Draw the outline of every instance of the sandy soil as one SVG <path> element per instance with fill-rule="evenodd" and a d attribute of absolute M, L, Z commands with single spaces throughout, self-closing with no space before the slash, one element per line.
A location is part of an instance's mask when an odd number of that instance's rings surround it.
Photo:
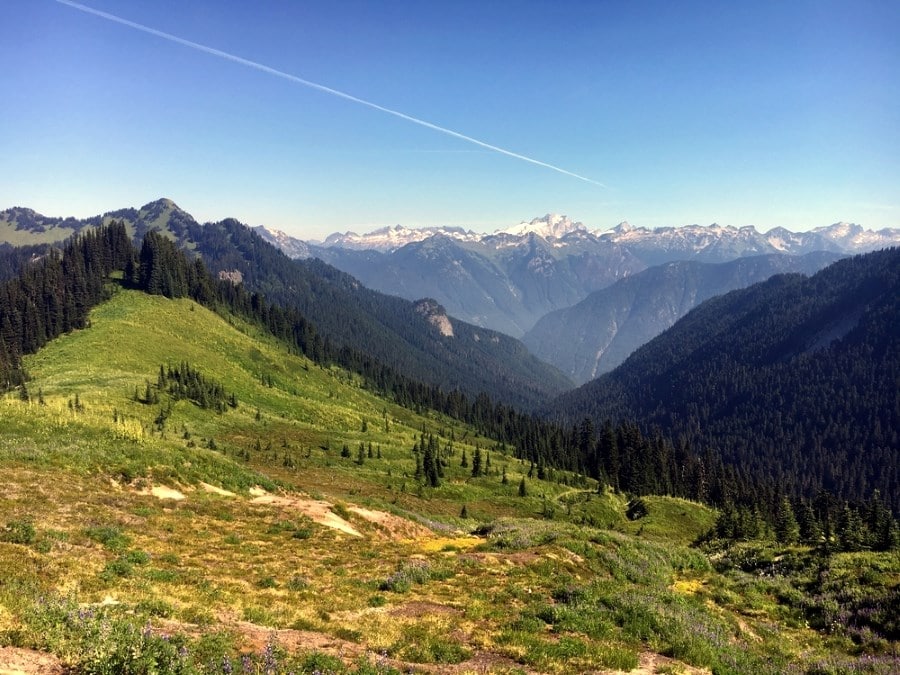
<path fill-rule="evenodd" d="M 0 647 L 0 675 L 59 675 L 65 672 L 62 664 L 55 656 L 33 650 L 10 647 Z"/>
<path fill-rule="evenodd" d="M 284 495 L 277 495 L 255 488 L 250 493 L 256 494 L 250 502 L 254 504 L 269 504 L 294 509 L 318 523 L 356 537 L 362 537 L 362 534 L 347 521 L 331 511 L 331 504 L 321 500 L 316 500 Z"/>
<path fill-rule="evenodd" d="M 224 489 L 201 481 L 200 485 L 205 491 L 220 495 L 221 496 L 233 497 L 237 496 L 236 493 Z"/>
<path fill-rule="evenodd" d="M 186 499 L 186 496 L 181 492 L 177 490 L 163 486 L 154 486 L 146 490 L 142 490 L 138 493 L 155 497 L 161 500 L 174 500 L 178 501 Z"/>
<path fill-rule="evenodd" d="M 389 538 L 397 540 L 414 540 L 424 537 L 432 536 L 433 532 L 425 526 L 408 519 L 383 511 L 378 511 L 360 507 L 352 506 L 347 509 L 368 521 L 377 525 Z"/>

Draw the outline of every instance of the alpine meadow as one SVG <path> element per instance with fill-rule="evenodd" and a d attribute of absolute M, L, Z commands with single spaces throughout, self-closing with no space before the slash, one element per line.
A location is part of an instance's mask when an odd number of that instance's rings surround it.
<path fill-rule="evenodd" d="M 797 493 L 774 492 L 759 504 L 747 499 L 737 475 L 719 459 L 629 422 L 560 426 L 489 400 L 421 384 L 331 342 L 298 314 L 207 272 L 204 264 L 152 229 L 134 249 L 122 220 L 83 232 L 2 286 L 4 353 L 3 441 L 2 622 L 5 659 L 45 653 L 52 667 L 80 672 L 401 671 L 565 672 L 595 670 L 662 672 L 891 672 L 896 665 L 897 523 L 878 493 L 863 502 L 806 501 Z"/>
<path fill-rule="evenodd" d="M 2 0 L 0 148 L 0 675 L 896 675 L 900 670 L 900 92 L 900 3 L 891 0 L 728 3 L 348 0 L 289 1 Z"/>

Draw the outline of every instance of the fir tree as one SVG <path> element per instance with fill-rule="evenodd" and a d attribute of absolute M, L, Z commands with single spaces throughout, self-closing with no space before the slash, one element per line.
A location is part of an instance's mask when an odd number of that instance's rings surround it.
<path fill-rule="evenodd" d="M 476 446 L 473 456 L 472 464 L 471 475 L 474 478 L 480 477 L 482 474 L 482 457 L 480 447 Z"/>
<path fill-rule="evenodd" d="M 783 496 L 778 505 L 775 520 L 775 534 L 778 542 L 784 544 L 792 544 L 797 542 L 800 532 L 798 523 L 795 516 L 794 511 L 788 498 Z"/>
<path fill-rule="evenodd" d="M 432 436 L 431 436 L 423 454 L 422 467 L 426 483 L 432 487 L 438 487 L 440 484 L 440 475 L 438 465 L 438 459 L 436 455 L 436 445 Z"/>

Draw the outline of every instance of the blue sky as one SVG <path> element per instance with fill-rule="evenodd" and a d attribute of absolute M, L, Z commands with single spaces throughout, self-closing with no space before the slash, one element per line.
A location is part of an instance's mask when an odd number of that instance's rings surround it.
<path fill-rule="evenodd" d="M 203 221 L 232 216 L 310 239 L 349 229 L 360 232 L 386 225 L 461 225 L 485 232 L 550 212 L 565 213 L 593 228 L 608 228 L 623 220 L 648 227 L 714 223 L 803 230 L 847 219 L 873 229 L 900 226 L 900 2 L 881 2 L 513 2 L 405 2 L 162 0 L 84 0 L 84 5 L 332 88 L 596 181 L 603 187 L 490 150 L 350 101 L 109 21 L 52 0 L 4 0 L 0 5 L 0 84 L 0 207 L 29 206 L 48 215 L 86 216 L 167 196 Z"/>

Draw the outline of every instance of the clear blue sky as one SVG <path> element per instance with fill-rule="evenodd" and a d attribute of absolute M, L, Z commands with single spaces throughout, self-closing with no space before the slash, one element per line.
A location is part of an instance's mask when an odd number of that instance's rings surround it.
<path fill-rule="evenodd" d="M 488 231 L 553 211 L 605 229 L 623 220 L 645 226 L 721 223 L 804 230 L 846 219 L 873 228 L 900 226 L 900 1 L 658 2 L 368 1 L 83 0 L 87 6 L 312 81 L 603 183 L 603 187 L 498 153 L 347 100 L 113 22 L 51 0 L 1 0 L 0 207 L 27 205 L 46 214 L 86 216 L 167 196 L 203 221 L 235 216 L 251 224 L 267 224 L 302 238 L 318 238 L 337 230 L 365 231 L 382 225 L 460 225 Z"/>

